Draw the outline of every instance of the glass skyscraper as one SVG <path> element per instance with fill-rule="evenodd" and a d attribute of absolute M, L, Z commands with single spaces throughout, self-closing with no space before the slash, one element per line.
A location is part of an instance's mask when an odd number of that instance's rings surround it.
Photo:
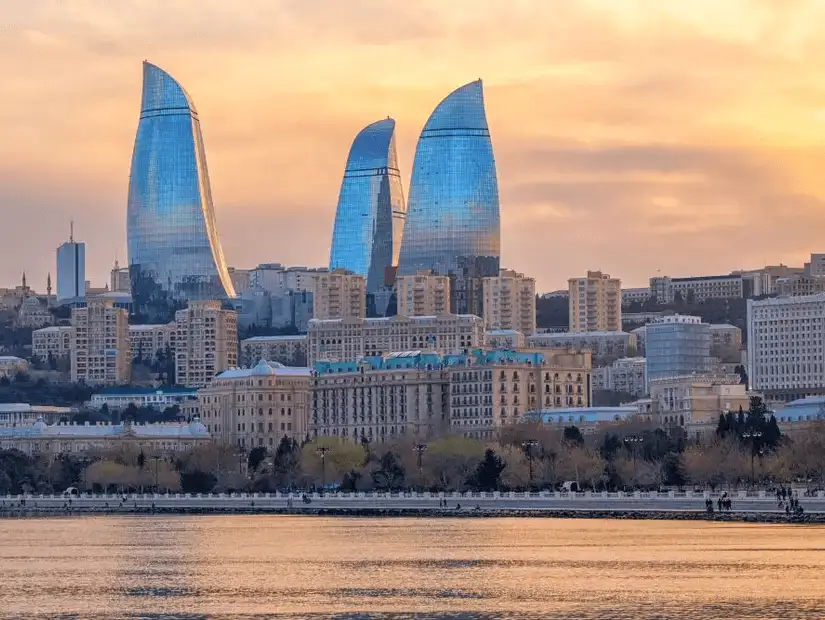
<path fill-rule="evenodd" d="M 189 300 L 234 298 L 234 291 L 217 233 L 205 153 L 197 111 L 191 98 L 179 83 L 160 68 L 144 61 L 141 111 L 132 158 L 128 198 L 127 231 L 129 267 L 134 312 L 149 320 L 170 318 L 172 312 Z"/>
<path fill-rule="evenodd" d="M 404 226 L 405 204 L 397 160 L 393 119 L 388 118 L 367 126 L 358 133 L 350 149 L 339 194 L 330 254 L 330 269 L 343 268 L 366 277 L 367 293 L 374 293 L 382 286 L 386 268 L 396 265 Z"/>
<path fill-rule="evenodd" d="M 456 89 L 438 105 L 429 118 L 420 136 L 416 149 L 409 193 L 408 207 L 398 266 L 398 275 L 410 275 L 427 268 L 441 275 L 468 273 L 468 277 L 498 275 L 500 251 L 500 210 L 495 161 L 484 107 L 482 81 L 478 80 Z"/>

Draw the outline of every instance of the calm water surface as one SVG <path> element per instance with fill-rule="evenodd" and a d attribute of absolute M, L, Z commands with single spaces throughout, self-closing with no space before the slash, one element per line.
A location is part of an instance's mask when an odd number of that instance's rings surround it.
<path fill-rule="evenodd" d="M 383 618 L 493 618 L 660 619 L 825 618 L 825 527 L 634 521 L 507 519 L 367 519 L 268 516 L 231 516 L 223 517 L 112 517 L 57 519 L 0 520 L 0 618 Z"/>

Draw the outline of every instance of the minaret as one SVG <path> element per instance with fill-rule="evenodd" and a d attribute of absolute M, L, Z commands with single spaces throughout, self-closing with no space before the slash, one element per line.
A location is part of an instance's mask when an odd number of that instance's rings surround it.
<path fill-rule="evenodd" d="M 26 272 L 24 271 L 23 270 L 22 277 L 22 288 L 25 289 L 27 288 L 26 276 Z"/>
<path fill-rule="evenodd" d="M 51 297 L 52 287 L 51 282 L 51 278 L 50 271 L 47 275 L 47 284 L 46 288 L 48 297 Z"/>

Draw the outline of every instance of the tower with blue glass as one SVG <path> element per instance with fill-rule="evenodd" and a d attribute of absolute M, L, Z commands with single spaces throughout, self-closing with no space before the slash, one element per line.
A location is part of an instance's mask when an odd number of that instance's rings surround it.
<path fill-rule="evenodd" d="M 330 255 L 330 269 L 343 268 L 365 277 L 367 294 L 373 294 L 382 286 L 386 269 L 397 264 L 406 211 L 395 146 L 395 120 L 388 118 L 366 126 L 357 134 L 350 149 L 340 190 L 334 225 Z"/>
<path fill-rule="evenodd" d="M 234 297 L 234 291 L 218 236 L 202 135 L 197 110 L 190 96 L 176 80 L 157 66 L 144 61 L 141 110 L 132 159 L 128 193 L 127 226 L 128 255 L 134 312 L 147 320 L 166 320 L 189 300 L 216 299 Z"/>
<path fill-rule="evenodd" d="M 482 82 L 478 80 L 460 87 L 445 98 L 433 111 L 423 129 L 417 144 L 409 192 L 408 206 L 398 265 L 398 275 L 411 275 L 420 270 L 431 270 L 437 274 L 468 278 L 498 275 L 500 254 L 500 206 L 495 162 L 484 105 Z"/>

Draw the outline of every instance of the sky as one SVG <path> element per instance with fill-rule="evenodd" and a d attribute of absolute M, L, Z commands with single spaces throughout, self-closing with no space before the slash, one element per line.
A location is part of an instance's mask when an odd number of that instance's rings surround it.
<path fill-rule="evenodd" d="M 778 263 L 801 265 L 810 253 L 825 251 L 825 178 L 821 156 L 825 135 L 825 0 L 415 0 L 197 0 L 0 0 L 0 287 L 18 283 L 23 269 L 36 290 L 45 290 L 46 273 L 55 271 L 55 248 L 67 238 L 72 219 L 76 238 L 86 242 L 87 279 L 101 287 L 116 257 L 127 264 L 125 223 L 129 168 L 139 109 L 143 59 L 156 63 L 182 83 L 198 105 L 220 235 L 228 264 L 243 269 L 265 262 L 315 266 L 327 264 L 337 195 L 351 140 L 364 125 L 387 116 L 395 117 L 401 174 L 407 191 L 417 137 L 431 110 L 454 88 L 481 77 L 498 170 L 502 223 L 502 265 L 536 277 L 539 292 L 566 287 L 566 279 L 598 268 L 622 279 L 624 286 L 644 286 L 650 276 L 714 274 Z"/>

